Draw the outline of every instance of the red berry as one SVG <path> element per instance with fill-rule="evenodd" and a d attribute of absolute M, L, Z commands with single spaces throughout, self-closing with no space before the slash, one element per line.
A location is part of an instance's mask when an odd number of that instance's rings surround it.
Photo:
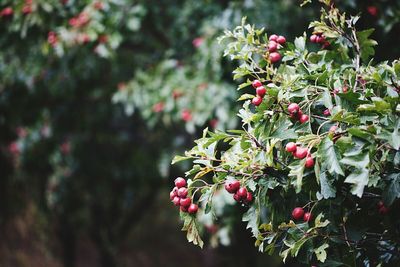
<path fill-rule="evenodd" d="M 344 93 L 347 93 L 348 89 L 347 85 L 346 87 L 345 85 L 342 89 L 343 94 Z"/>
<path fill-rule="evenodd" d="M 281 55 L 277 52 L 272 52 L 271 54 L 270 52 L 269 59 L 272 62 L 270 63 L 275 63 L 279 61 L 281 59 Z"/>
<path fill-rule="evenodd" d="M 181 198 L 180 201 L 180 205 L 185 207 L 189 207 L 191 203 L 191 199 L 189 198 Z"/>
<path fill-rule="evenodd" d="M 285 148 L 287 152 L 295 152 L 297 148 L 296 144 L 293 142 L 289 142 L 286 146 Z"/>
<path fill-rule="evenodd" d="M 330 116 L 331 114 L 329 110 L 330 109 L 325 109 L 323 112 L 324 115 L 326 116 Z"/>
<path fill-rule="evenodd" d="M 311 34 L 310 40 L 311 42 L 316 43 L 317 37 L 317 35 L 313 34 L 312 36 Z"/>
<path fill-rule="evenodd" d="M 384 206 L 384 202 L 383 201 L 379 201 L 378 204 L 378 208 L 383 207 Z"/>
<path fill-rule="evenodd" d="M 239 189 L 236 194 L 241 198 L 239 199 L 246 199 L 248 191 L 247 190 L 245 187 L 243 187 Z"/>
<path fill-rule="evenodd" d="M 324 41 L 322 47 L 322 49 L 325 49 L 329 47 L 330 46 L 330 42 L 328 41 Z"/>
<path fill-rule="evenodd" d="M 299 147 L 297 147 L 296 151 L 293 153 L 294 157 L 299 158 L 297 159 L 302 159 L 306 157 L 308 153 L 308 152 L 307 148 Z"/>
<path fill-rule="evenodd" d="M 188 211 L 188 207 L 182 206 L 180 206 L 180 210 L 183 212 L 187 212 Z"/>
<path fill-rule="evenodd" d="M 269 41 L 273 41 L 277 42 L 277 40 L 279 36 L 275 34 L 274 34 L 269 37 Z"/>
<path fill-rule="evenodd" d="M 22 11 L 24 15 L 27 15 L 31 13 L 32 12 L 32 8 L 31 5 L 24 5 Z"/>
<path fill-rule="evenodd" d="M 181 114 L 181 117 L 183 121 L 187 122 L 192 120 L 192 115 L 190 110 L 186 109 L 184 109 Z"/>
<path fill-rule="evenodd" d="M 371 15 L 376 17 L 378 13 L 378 10 L 376 6 L 368 6 L 367 9 L 368 13 Z"/>
<path fill-rule="evenodd" d="M 241 197 L 239 196 L 237 192 L 233 195 L 234 200 L 238 202 L 242 201 L 241 200 Z"/>
<path fill-rule="evenodd" d="M 228 181 L 225 183 L 225 187 L 226 191 L 232 194 L 236 193 L 240 187 L 240 182 L 236 180 L 232 181 Z"/>
<path fill-rule="evenodd" d="M 256 92 L 256 94 L 262 98 L 266 93 L 266 88 L 263 86 L 259 86 L 261 87 L 257 87 Z"/>
<path fill-rule="evenodd" d="M 304 114 L 302 115 L 301 115 L 299 119 L 300 123 L 304 123 L 308 121 L 309 120 L 309 116 Z"/>
<path fill-rule="evenodd" d="M 9 16 L 13 15 L 13 9 L 11 7 L 8 7 L 4 8 L 2 11 L 1 9 L 0 16 Z"/>
<path fill-rule="evenodd" d="M 271 52 L 275 52 L 278 48 L 278 43 L 274 41 L 270 41 L 268 44 L 268 51 Z"/>
<path fill-rule="evenodd" d="M 307 222 L 311 220 L 312 218 L 312 214 L 310 212 L 306 212 L 305 214 L 304 212 L 303 220 Z"/>
<path fill-rule="evenodd" d="M 180 206 L 180 199 L 177 195 L 176 197 L 174 197 L 172 201 L 175 206 Z"/>
<path fill-rule="evenodd" d="M 325 42 L 325 37 L 321 35 L 316 37 L 316 41 L 317 43 L 321 43 Z"/>
<path fill-rule="evenodd" d="M 337 88 L 336 87 L 333 91 L 333 95 L 334 94 L 340 93 L 340 90 Z"/>
<path fill-rule="evenodd" d="M 313 158 L 309 156 L 309 157 L 306 158 L 305 166 L 306 168 L 310 168 L 314 166 L 314 162 Z"/>
<path fill-rule="evenodd" d="M 298 113 L 300 109 L 299 105 L 296 103 L 291 103 L 288 107 L 288 112 L 292 114 Z"/>
<path fill-rule="evenodd" d="M 188 193 L 188 189 L 186 187 L 182 187 L 178 189 L 177 194 L 179 197 L 184 198 L 186 197 Z"/>
<path fill-rule="evenodd" d="M 253 196 L 251 192 L 247 192 L 247 197 L 246 195 L 245 201 L 247 204 L 251 203 L 253 200 Z"/>
<path fill-rule="evenodd" d="M 388 213 L 389 212 L 389 208 L 388 208 L 384 206 L 383 206 L 378 209 L 380 210 L 378 210 L 381 215 L 384 215 Z"/>
<path fill-rule="evenodd" d="M 262 102 L 262 97 L 258 96 L 254 97 L 252 100 L 252 104 L 256 105 L 254 106 L 259 106 Z"/>
<path fill-rule="evenodd" d="M 292 217 L 296 220 L 301 220 L 299 219 L 303 218 L 304 212 L 303 208 L 299 207 L 295 207 L 297 208 L 293 209 L 292 213 Z"/>
<path fill-rule="evenodd" d="M 186 182 L 184 178 L 180 177 L 176 178 L 174 182 L 176 187 L 179 188 L 184 187 L 186 186 Z"/>
<path fill-rule="evenodd" d="M 255 80 L 252 82 L 252 86 L 255 88 L 262 86 L 262 85 L 261 81 L 257 80 Z"/>
<path fill-rule="evenodd" d="M 188 211 L 190 214 L 194 214 L 197 213 L 198 209 L 198 205 L 196 204 L 191 204 L 188 209 Z"/>
<path fill-rule="evenodd" d="M 279 36 L 276 41 L 280 44 L 282 45 L 286 43 L 286 38 L 283 36 Z"/>
<path fill-rule="evenodd" d="M 330 127 L 329 132 L 331 133 L 335 133 L 338 128 L 336 125 L 334 125 Z"/>
<path fill-rule="evenodd" d="M 177 197 L 177 195 L 176 191 L 172 190 L 170 193 L 170 199 L 173 200 L 174 200 L 175 197 Z"/>

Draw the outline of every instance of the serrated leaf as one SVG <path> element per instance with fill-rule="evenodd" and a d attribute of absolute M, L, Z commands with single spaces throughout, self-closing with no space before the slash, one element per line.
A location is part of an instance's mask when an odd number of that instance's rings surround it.
<path fill-rule="evenodd" d="M 289 127 L 293 124 L 284 116 L 282 116 L 275 122 L 274 129 L 269 137 L 270 138 L 274 138 L 282 140 L 292 139 L 296 139 L 298 136 L 296 132 L 291 128 Z"/>
<path fill-rule="evenodd" d="M 255 205 L 254 205 L 250 207 L 247 212 L 243 214 L 242 221 L 244 222 L 248 222 L 246 228 L 246 229 L 250 229 L 254 237 L 257 237 L 259 233 L 259 211 L 256 207 Z"/>
<path fill-rule="evenodd" d="M 189 242 L 193 242 L 194 245 L 198 245 L 201 248 L 203 248 L 204 243 L 199 234 L 197 223 L 196 219 L 193 217 L 189 215 L 186 216 L 184 224 L 182 231 L 187 231 L 187 239 Z"/>
<path fill-rule="evenodd" d="M 320 177 L 321 191 L 317 193 L 318 199 L 324 198 L 325 199 L 332 198 L 336 196 L 336 190 L 332 185 L 332 181 L 328 180 L 328 176 L 327 176 L 326 172 L 321 172 Z"/>
<path fill-rule="evenodd" d="M 321 142 L 318 148 L 318 154 L 321 159 L 322 159 L 322 163 L 326 165 L 328 170 L 330 174 L 336 174 L 344 176 L 344 173 L 340 165 L 337 151 L 336 150 L 333 142 L 329 137 L 325 137 Z"/>
<path fill-rule="evenodd" d="M 395 174 L 391 174 L 388 176 L 390 183 L 389 181 L 389 185 L 385 191 L 384 190 L 383 196 L 384 200 L 387 205 L 391 205 L 394 201 L 396 198 L 400 198 L 400 173 L 393 173 Z"/>
<path fill-rule="evenodd" d="M 318 261 L 323 262 L 321 263 L 325 262 L 327 255 L 326 249 L 329 248 L 329 244 L 326 243 L 322 245 L 321 246 L 314 250 L 314 252 L 316 256 Z"/>
<path fill-rule="evenodd" d="M 171 164 L 174 164 L 178 162 L 186 160 L 192 158 L 190 157 L 184 156 L 180 156 L 178 155 L 174 157 Z"/>

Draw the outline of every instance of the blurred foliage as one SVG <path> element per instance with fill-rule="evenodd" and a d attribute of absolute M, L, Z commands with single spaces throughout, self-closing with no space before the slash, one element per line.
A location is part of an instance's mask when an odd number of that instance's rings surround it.
<path fill-rule="evenodd" d="M 120 242 L 147 211 L 143 206 L 151 206 L 157 193 L 167 180 L 162 178 L 174 176 L 179 170 L 169 168 L 172 153 L 181 153 L 205 125 L 221 129 L 232 128 L 236 125 L 234 100 L 237 96 L 230 78 L 231 63 L 222 58 L 221 51 L 215 40 L 223 30 L 239 23 L 242 16 L 247 16 L 249 21 L 283 33 L 290 37 L 301 32 L 310 16 L 319 10 L 314 5 L 302 10 L 296 1 L 272 1 L 252 0 L 240 1 L 178 0 L 166 1 L 144 0 L 133 1 L 123 0 L 93 1 L 85 0 L 0 0 L 0 130 L 0 169 L 2 176 L 0 183 L 0 222 L 5 223 L 23 210 L 28 201 L 36 204 L 45 221 L 56 228 L 57 238 L 63 246 L 65 265 L 73 266 L 76 241 L 82 233 L 88 235 L 97 245 L 105 266 L 113 266 Z M 398 32 L 396 12 L 399 8 L 384 1 L 378 1 L 378 14 L 365 22 L 379 26 L 376 34 L 391 34 Z M 400 50 L 389 38 L 383 39 L 388 41 L 377 57 Z M 345 1 L 347 7 L 365 11 L 370 3 Z"/>

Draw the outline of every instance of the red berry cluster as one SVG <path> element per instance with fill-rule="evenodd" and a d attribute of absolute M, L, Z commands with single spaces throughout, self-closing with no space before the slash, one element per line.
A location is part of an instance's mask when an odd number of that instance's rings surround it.
<path fill-rule="evenodd" d="M 314 33 L 316 34 L 312 34 L 310 38 L 310 41 L 314 43 L 321 44 L 322 44 L 322 47 L 325 48 L 329 46 L 330 46 L 330 45 L 329 41 L 327 41 L 322 33 Z"/>
<path fill-rule="evenodd" d="M 298 220 L 304 219 L 302 220 L 306 222 L 307 222 L 311 220 L 312 218 L 312 214 L 309 212 L 304 212 L 304 209 L 301 207 L 297 207 L 293 209 L 292 214 L 293 219 Z"/>
<path fill-rule="evenodd" d="M 175 182 L 175 186 L 173 189 L 170 193 L 170 198 L 174 205 L 180 207 L 180 210 L 184 212 L 189 212 L 187 213 L 193 214 L 197 213 L 198 209 L 198 205 L 193 203 L 192 204 L 192 200 L 188 195 L 188 190 L 186 187 L 186 180 L 181 177 L 179 177 L 175 179 L 174 184 Z"/>
<path fill-rule="evenodd" d="M 240 187 L 240 182 L 236 180 L 231 180 L 233 181 L 228 181 L 225 183 L 225 187 L 226 191 L 232 194 L 234 194 L 233 197 L 237 202 L 242 203 L 248 204 L 252 202 L 253 198 L 253 196 L 251 192 L 247 192 L 249 191 L 244 187 Z"/>
<path fill-rule="evenodd" d="M 69 20 L 69 24 L 74 27 L 77 28 L 81 27 L 87 24 L 88 23 L 90 19 L 88 14 L 84 12 L 81 13 L 74 17 Z"/>
<path fill-rule="evenodd" d="M 389 208 L 384 205 L 383 201 L 379 201 L 378 204 L 378 212 L 382 215 L 384 215 L 388 213 L 389 212 Z"/>
<path fill-rule="evenodd" d="M 252 99 L 252 104 L 256 105 L 254 106 L 258 106 L 262 103 L 263 97 L 264 97 L 266 93 L 266 89 L 259 80 L 255 80 L 252 82 L 252 86 L 256 89 L 256 92 L 257 96 Z"/>
<path fill-rule="evenodd" d="M 298 104 L 296 103 L 290 103 L 288 107 L 288 111 L 292 119 L 298 120 L 301 122 L 299 123 L 304 123 L 308 121 L 309 120 L 309 116 L 303 113 Z"/>
<path fill-rule="evenodd" d="M 283 36 L 279 36 L 275 34 L 274 34 L 269 37 L 268 49 L 269 53 L 269 59 L 271 63 L 275 63 L 278 62 L 281 58 L 281 54 L 278 52 L 277 51 L 280 47 L 286 43 L 286 38 Z"/>
<path fill-rule="evenodd" d="M 307 148 L 302 147 L 298 147 L 294 142 L 290 142 L 285 146 L 286 151 L 292 153 L 292 154 L 295 158 L 302 159 L 306 158 L 305 167 L 310 168 L 314 166 L 314 161 L 312 157 Z"/>

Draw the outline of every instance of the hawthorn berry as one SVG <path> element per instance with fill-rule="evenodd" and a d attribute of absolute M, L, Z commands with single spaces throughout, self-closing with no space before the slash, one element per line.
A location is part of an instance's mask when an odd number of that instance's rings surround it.
<path fill-rule="evenodd" d="M 197 213 L 198 209 L 198 205 L 196 204 L 191 204 L 188 209 L 188 211 L 190 214 L 194 214 Z"/>
<path fill-rule="evenodd" d="M 302 114 L 299 118 L 300 123 L 304 123 L 308 121 L 309 120 L 309 116 L 305 114 Z"/>
<path fill-rule="evenodd" d="M 389 208 L 385 207 L 387 206 L 383 206 L 378 209 L 380 210 L 378 210 L 381 215 L 384 215 L 388 213 L 389 212 Z"/>
<path fill-rule="evenodd" d="M 184 178 L 180 177 L 179 177 L 177 178 L 176 178 L 174 182 L 175 186 L 179 189 L 179 188 L 187 186 L 186 185 L 186 180 Z"/>
<path fill-rule="evenodd" d="M 180 201 L 180 205 L 185 207 L 189 207 L 189 206 L 191 203 L 191 199 L 187 197 L 185 198 L 181 198 Z"/>
<path fill-rule="evenodd" d="M 302 207 L 298 207 L 294 208 L 292 212 L 292 216 L 295 220 L 299 220 L 303 218 L 304 214 L 304 211 Z"/>
<path fill-rule="evenodd" d="M 8 7 L 4 8 L 2 11 L 1 9 L 0 16 L 4 16 L 5 17 L 13 15 L 13 9 L 11 7 Z"/>
<path fill-rule="evenodd" d="M 311 42 L 316 43 L 317 35 L 313 34 L 312 36 L 311 34 L 310 40 Z"/>
<path fill-rule="evenodd" d="M 330 109 L 326 109 L 323 111 L 323 115 L 328 116 L 332 115 L 331 114 L 329 110 Z"/>
<path fill-rule="evenodd" d="M 281 55 L 277 52 L 272 52 L 271 54 L 270 52 L 269 59 L 272 62 L 270 63 L 275 63 L 279 61 L 281 59 Z"/>
<path fill-rule="evenodd" d="M 314 166 L 314 161 L 312 157 L 310 156 L 309 155 L 306 159 L 305 166 L 306 168 L 310 168 Z"/>
<path fill-rule="evenodd" d="M 297 145 L 293 142 L 289 142 L 286 146 L 285 148 L 287 152 L 295 152 L 297 148 Z"/>
<path fill-rule="evenodd" d="M 170 200 L 173 200 L 177 195 L 176 191 L 172 190 L 170 193 Z"/>
<path fill-rule="evenodd" d="M 335 133 L 338 128 L 336 125 L 334 125 L 330 127 L 329 132 L 331 133 Z"/>
<path fill-rule="evenodd" d="M 305 214 L 304 212 L 303 220 L 306 222 L 310 221 L 312 218 L 312 214 L 310 212 L 306 212 Z"/>
<path fill-rule="evenodd" d="M 32 12 L 32 8 L 31 5 L 27 4 L 29 5 L 24 5 L 22 11 L 23 14 L 26 15 L 30 14 Z"/>
<path fill-rule="evenodd" d="M 307 148 L 299 147 L 297 147 L 296 151 L 293 153 L 294 157 L 299 158 L 297 159 L 302 159 L 306 157 L 308 153 L 308 152 Z"/>
<path fill-rule="evenodd" d="M 241 197 L 239 196 L 237 192 L 233 195 L 234 200 L 238 202 L 242 201 L 241 200 Z"/>
<path fill-rule="evenodd" d="M 286 38 L 283 36 L 279 36 L 276 41 L 278 41 L 276 42 L 282 45 L 286 43 Z"/>
<path fill-rule="evenodd" d="M 247 192 L 247 197 L 246 195 L 245 201 L 247 204 L 251 203 L 253 199 L 253 196 L 251 192 Z"/>
<path fill-rule="evenodd" d="M 179 197 L 184 198 L 186 197 L 188 193 L 188 189 L 186 187 L 182 187 L 178 189 L 177 194 Z"/>
<path fill-rule="evenodd" d="M 234 181 L 228 181 L 225 183 L 225 187 L 226 191 L 232 194 L 236 193 L 240 187 L 240 182 L 236 180 L 232 180 Z"/>
<path fill-rule="evenodd" d="M 344 93 L 347 93 L 348 89 L 347 85 L 346 87 L 345 85 L 342 89 L 343 94 Z"/>
<path fill-rule="evenodd" d="M 252 104 L 256 105 L 254 106 L 259 106 L 262 102 L 262 97 L 258 96 L 254 97 L 252 100 Z"/>
<path fill-rule="evenodd" d="M 268 51 L 271 52 L 275 52 L 278 48 L 278 43 L 274 41 L 270 41 L 268 44 Z"/>
<path fill-rule="evenodd" d="M 275 34 L 273 34 L 269 37 L 269 41 L 273 41 L 277 42 L 277 40 L 279 36 Z"/>
<path fill-rule="evenodd" d="M 261 87 L 257 87 L 256 90 L 256 94 L 262 98 L 266 93 L 266 88 L 263 86 L 259 86 Z"/>
<path fill-rule="evenodd" d="M 255 88 L 259 88 L 258 87 L 262 86 L 262 85 L 261 81 L 257 80 L 255 80 L 252 82 L 252 86 Z"/>
<path fill-rule="evenodd" d="M 239 189 L 236 194 L 241 198 L 239 199 L 246 199 L 248 191 L 247 190 L 245 187 L 243 187 Z"/>
<path fill-rule="evenodd" d="M 183 212 L 188 212 L 188 207 L 182 206 L 180 206 L 180 210 Z"/>
<path fill-rule="evenodd" d="M 289 104 L 288 108 L 288 112 L 292 114 L 295 114 L 299 112 L 300 108 L 298 104 L 296 103 L 293 103 Z"/>
<path fill-rule="evenodd" d="M 185 109 L 184 109 L 181 114 L 181 117 L 183 121 L 187 122 L 192 120 L 192 115 L 190 111 L 191 110 Z"/>
<path fill-rule="evenodd" d="M 177 196 L 175 196 L 172 201 L 175 206 L 180 206 L 180 198 Z"/>

